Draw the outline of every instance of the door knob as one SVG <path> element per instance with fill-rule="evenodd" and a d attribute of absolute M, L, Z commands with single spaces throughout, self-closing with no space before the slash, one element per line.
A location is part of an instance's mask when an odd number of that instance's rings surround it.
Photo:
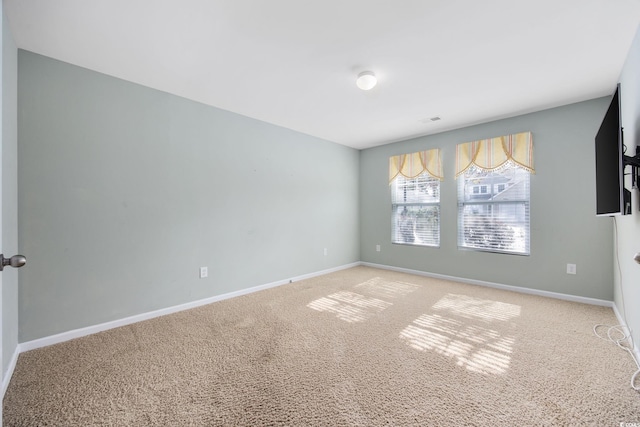
<path fill-rule="evenodd" d="M 10 266 L 16 268 L 23 267 L 26 263 L 26 258 L 22 255 L 15 255 L 10 258 L 5 258 L 3 254 L 0 254 L 1 263 L 0 266 L 0 271 L 4 271 L 3 270 L 5 266 Z"/>

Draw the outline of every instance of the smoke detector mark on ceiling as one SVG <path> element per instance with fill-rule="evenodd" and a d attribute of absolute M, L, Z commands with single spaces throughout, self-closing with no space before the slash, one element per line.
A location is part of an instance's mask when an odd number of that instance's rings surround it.
<path fill-rule="evenodd" d="M 419 121 L 423 122 L 421 123 L 427 123 L 440 121 L 441 119 L 440 117 L 436 116 L 434 117 L 429 118 L 425 118 Z"/>

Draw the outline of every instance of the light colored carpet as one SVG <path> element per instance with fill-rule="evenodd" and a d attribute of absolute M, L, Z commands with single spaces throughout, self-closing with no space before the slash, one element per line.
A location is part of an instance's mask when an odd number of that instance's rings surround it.
<path fill-rule="evenodd" d="M 4 400 L 4 426 L 261 426 L 265 425 L 358 426 L 501 426 L 588 425 L 611 426 L 640 421 L 640 395 L 628 386 L 636 365 L 626 352 L 592 334 L 594 323 L 616 324 L 616 318 L 610 309 L 362 267 L 358 267 L 104 332 L 21 354 Z"/>

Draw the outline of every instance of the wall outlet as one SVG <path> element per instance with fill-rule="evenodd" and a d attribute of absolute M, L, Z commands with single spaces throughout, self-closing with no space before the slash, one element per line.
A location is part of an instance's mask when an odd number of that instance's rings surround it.
<path fill-rule="evenodd" d="M 379 252 L 381 251 L 381 247 L 378 243 L 378 245 L 376 245 L 376 251 Z"/>
<path fill-rule="evenodd" d="M 567 274 L 571 274 L 574 275 L 577 273 L 576 264 L 567 264 L 566 270 Z"/>
<path fill-rule="evenodd" d="M 204 266 L 206 267 L 200 267 L 199 274 L 200 279 L 208 277 L 208 267 Z"/>
<path fill-rule="evenodd" d="M 324 256 L 327 256 L 328 253 L 327 248 L 324 248 Z"/>

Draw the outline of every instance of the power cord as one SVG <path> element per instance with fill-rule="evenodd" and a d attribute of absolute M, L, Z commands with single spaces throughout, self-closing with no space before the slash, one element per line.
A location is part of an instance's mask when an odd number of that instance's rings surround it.
<path fill-rule="evenodd" d="M 640 386 L 635 385 L 637 379 L 640 374 L 640 365 L 633 351 L 633 340 L 629 328 L 623 325 L 608 326 L 603 324 L 596 324 L 593 328 L 594 334 L 599 338 L 608 340 L 629 353 L 636 364 L 637 368 L 636 372 L 632 375 L 630 383 L 632 389 L 640 392 Z M 606 326 L 607 330 L 606 336 L 601 335 L 598 331 L 598 329 Z M 616 339 L 611 334 L 616 333 L 621 334 L 621 338 Z"/>
<path fill-rule="evenodd" d="M 637 368 L 636 372 L 632 376 L 630 382 L 631 388 L 637 391 L 640 391 L 640 386 L 636 386 L 636 380 L 640 374 L 640 364 L 634 352 L 634 343 L 630 328 L 625 325 L 608 326 L 603 324 L 597 324 L 593 327 L 593 331 L 596 336 L 602 339 L 607 339 L 629 353 L 636 364 Z M 622 273 L 620 265 L 618 246 L 618 233 L 616 217 L 613 217 L 616 238 L 615 245 L 615 256 L 619 273 L 620 281 L 622 283 Z M 624 299 L 624 293 L 622 285 L 620 285 L 622 305 L 623 307 L 622 314 L 624 322 L 628 324 L 626 317 L 626 309 Z M 599 333 L 597 329 L 607 327 L 606 337 Z M 612 335 L 616 333 L 619 334 L 621 338 L 616 338 Z"/>

